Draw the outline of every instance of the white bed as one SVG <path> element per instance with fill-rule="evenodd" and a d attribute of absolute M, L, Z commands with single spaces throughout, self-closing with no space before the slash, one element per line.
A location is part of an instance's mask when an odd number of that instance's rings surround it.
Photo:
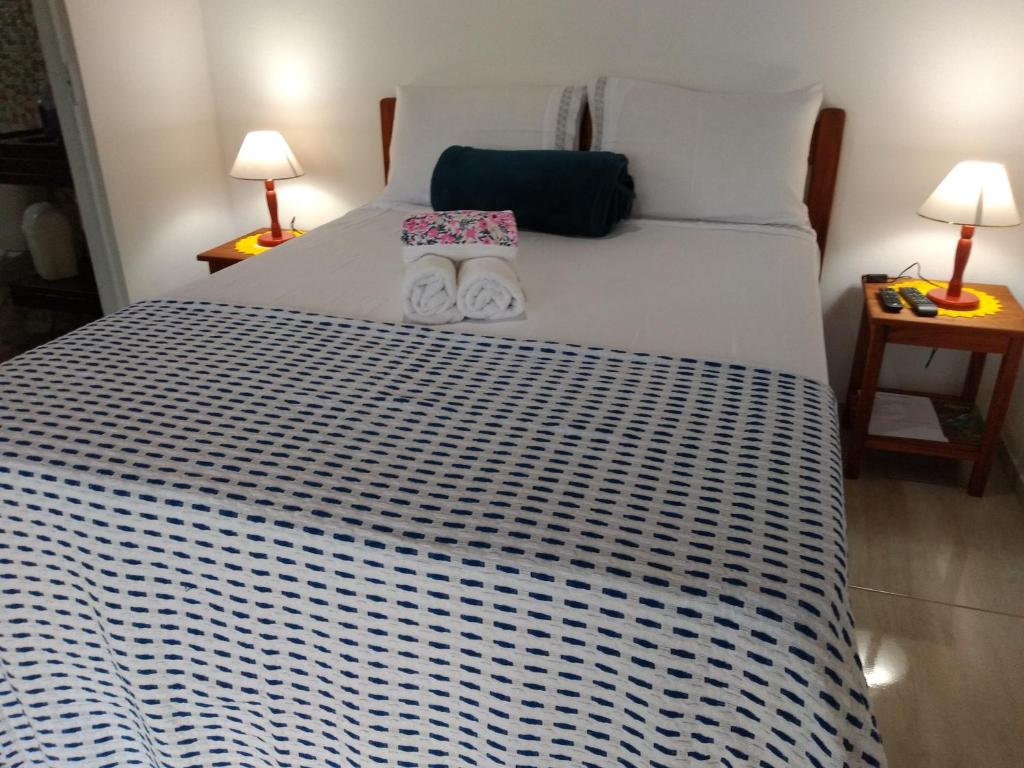
<path fill-rule="evenodd" d="M 634 220 L 625 222 L 610 237 L 584 240 L 523 231 L 517 268 L 527 296 L 527 319 L 492 323 L 464 323 L 444 328 L 494 336 L 559 341 L 644 352 L 730 361 L 797 373 L 825 383 L 827 375 L 818 284 L 819 254 L 813 233 L 795 228 Z M 175 292 L 172 296 L 248 306 L 293 308 L 343 317 L 395 323 L 403 319 L 398 288 L 403 268 L 398 240 L 401 218 L 417 208 L 381 202 L 362 207 L 283 246 Z"/>
<path fill-rule="evenodd" d="M 609 238 L 584 240 L 523 232 L 517 266 L 528 299 L 525 320 L 433 327 L 401 325 L 399 223 L 414 208 L 378 201 L 163 299 L 138 303 L 0 367 L 0 728 L 0 765 L 323 768 L 476 766 L 668 768 L 683 765 L 885 768 L 856 647 L 846 588 L 846 548 L 836 402 L 828 387 L 817 279 L 841 132 L 841 114 L 832 111 L 831 141 L 816 141 L 821 170 L 808 184 L 812 232 L 791 227 L 626 221 Z"/>

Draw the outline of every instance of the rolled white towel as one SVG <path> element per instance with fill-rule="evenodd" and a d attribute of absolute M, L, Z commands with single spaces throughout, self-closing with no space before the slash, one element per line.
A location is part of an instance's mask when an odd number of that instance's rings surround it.
<path fill-rule="evenodd" d="M 437 324 L 459 322 L 463 316 L 457 305 L 457 282 L 455 265 L 448 259 L 434 255 L 428 255 L 406 266 L 402 287 L 402 307 L 407 320 L 418 323 Z"/>
<path fill-rule="evenodd" d="M 509 319 L 523 314 L 525 307 L 525 297 L 516 273 L 508 260 L 492 257 L 485 257 L 460 262 L 458 276 L 457 307 L 466 318 L 490 320 Z"/>

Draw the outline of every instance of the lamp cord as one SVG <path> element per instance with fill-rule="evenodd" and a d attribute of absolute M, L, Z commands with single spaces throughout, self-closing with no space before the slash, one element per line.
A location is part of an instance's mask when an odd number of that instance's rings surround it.
<path fill-rule="evenodd" d="M 912 269 L 916 268 L 916 275 L 918 279 L 940 288 L 944 287 L 922 275 L 920 262 L 914 262 L 902 270 L 899 274 L 894 277 L 888 279 L 889 284 L 894 282 L 904 276 Z M 933 348 L 924 366 L 926 369 L 930 367 L 937 353 L 937 348 Z"/>
<path fill-rule="evenodd" d="M 944 287 L 939 284 L 923 276 L 921 272 L 921 266 L 920 262 L 914 262 L 902 270 L 895 276 L 888 279 L 888 282 L 894 282 L 907 274 L 912 269 L 916 268 L 916 277 L 921 280 L 930 284 L 936 287 Z"/>

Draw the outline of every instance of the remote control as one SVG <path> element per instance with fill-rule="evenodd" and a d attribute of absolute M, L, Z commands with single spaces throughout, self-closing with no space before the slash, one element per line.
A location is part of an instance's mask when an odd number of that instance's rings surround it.
<path fill-rule="evenodd" d="M 904 287 L 899 289 L 900 293 L 918 316 L 927 317 L 935 317 L 938 313 L 938 308 L 935 303 L 929 299 L 917 289 L 912 287 Z"/>
<path fill-rule="evenodd" d="M 896 290 L 890 287 L 886 287 L 878 291 L 877 296 L 885 312 L 897 313 L 902 311 L 903 305 Z"/>

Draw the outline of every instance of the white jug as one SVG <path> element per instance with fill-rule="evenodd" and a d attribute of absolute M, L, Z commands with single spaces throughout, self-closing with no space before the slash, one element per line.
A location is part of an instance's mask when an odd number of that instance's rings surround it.
<path fill-rule="evenodd" d="M 36 271 L 45 280 L 56 280 L 73 277 L 78 274 L 78 266 L 71 226 L 67 216 L 49 202 L 40 202 L 29 206 L 25 211 L 22 227 Z"/>
<path fill-rule="evenodd" d="M 34 187 L 0 184 L 0 251 L 24 251 L 28 250 L 22 231 L 23 216 L 25 211 L 31 204 L 46 198 L 46 189 Z"/>

